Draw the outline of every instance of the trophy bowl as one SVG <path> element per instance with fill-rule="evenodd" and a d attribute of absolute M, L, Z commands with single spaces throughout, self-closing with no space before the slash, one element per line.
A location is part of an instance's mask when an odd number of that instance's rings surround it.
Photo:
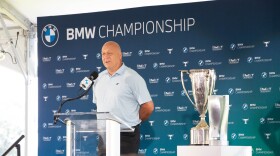
<path fill-rule="evenodd" d="M 198 111 L 200 119 L 199 123 L 195 126 L 196 127 L 191 128 L 190 137 L 190 143 L 193 145 L 209 145 L 209 127 L 205 119 L 207 111 L 207 107 L 208 97 L 210 95 L 212 95 L 215 85 L 216 78 L 216 74 L 214 69 L 193 69 L 189 70 L 180 70 L 181 74 L 181 80 L 184 91 L 186 95 L 196 110 Z M 185 73 L 189 75 L 191 82 L 193 96 L 194 102 L 193 101 L 190 97 L 185 87 L 184 80 L 184 75 Z"/>

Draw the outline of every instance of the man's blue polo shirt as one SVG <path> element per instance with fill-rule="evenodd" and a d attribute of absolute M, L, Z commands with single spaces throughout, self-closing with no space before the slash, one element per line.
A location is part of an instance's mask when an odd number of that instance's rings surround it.
<path fill-rule="evenodd" d="M 130 126 L 138 125 L 141 121 L 139 118 L 139 113 L 140 105 L 144 103 L 152 100 L 146 85 L 146 83 L 142 77 L 138 73 L 132 69 L 128 67 L 124 64 L 118 69 L 114 75 L 110 75 L 107 70 L 101 72 L 95 82 L 93 89 L 93 103 L 97 103 L 97 112 L 109 112 L 115 115 L 121 119 L 125 122 Z"/>

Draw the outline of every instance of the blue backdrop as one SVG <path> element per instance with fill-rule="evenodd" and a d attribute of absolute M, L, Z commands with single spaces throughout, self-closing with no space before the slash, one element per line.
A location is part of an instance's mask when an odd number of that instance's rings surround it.
<path fill-rule="evenodd" d="M 190 128 L 195 126 L 199 120 L 198 114 L 190 102 L 183 93 L 179 70 L 186 69 L 205 69 L 212 68 L 216 70 L 217 78 L 215 92 L 219 95 L 230 94 L 230 106 L 228 138 L 230 145 L 236 145 L 253 146 L 253 156 L 261 155 L 278 156 L 280 152 L 279 148 L 280 142 L 280 70 L 279 66 L 280 50 L 280 1 L 262 0 L 252 2 L 248 1 L 218 1 L 148 7 L 93 13 L 38 18 L 38 40 L 39 110 L 39 137 L 38 141 L 39 147 L 38 152 L 39 156 L 65 155 L 65 126 L 61 124 L 53 124 L 53 114 L 57 109 L 62 99 L 74 97 L 79 94 L 79 82 L 93 71 L 101 71 L 105 69 L 102 64 L 100 51 L 103 44 L 109 40 L 114 40 L 121 45 L 125 64 L 134 69 L 145 79 L 155 104 L 155 110 L 150 119 L 141 124 L 141 145 L 139 153 L 147 155 L 176 155 L 176 145 L 189 145 Z M 64 105 L 62 112 L 71 112 L 96 111 L 96 105 L 92 103 L 92 91 L 81 99 Z M 192 93 L 188 76 L 184 76 L 189 93 Z"/>

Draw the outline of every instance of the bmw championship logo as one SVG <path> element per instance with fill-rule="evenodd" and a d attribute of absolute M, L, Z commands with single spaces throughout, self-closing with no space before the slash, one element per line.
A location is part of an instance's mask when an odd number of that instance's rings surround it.
<path fill-rule="evenodd" d="M 44 44 L 48 47 L 53 47 L 57 42 L 59 38 L 59 34 L 58 30 L 55 25 L 51 24 L 46 25 L 44 28 L 43 28 L 41 37 Z"/>

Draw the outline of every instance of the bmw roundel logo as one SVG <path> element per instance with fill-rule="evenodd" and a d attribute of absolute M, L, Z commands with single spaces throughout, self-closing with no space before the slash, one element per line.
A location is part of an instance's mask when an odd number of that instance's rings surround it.
<path fill-rule="evenodd" d="M 204 61 L 203 60 L 199 60 L 198 63 L 199 66 L 203 66 L 204 65 Z"/>
<path fill-rule="evenodd" d="M 143 56 L 144 53 L 143 50 L 139 50 L 138 53 L 139 56 Z"/>
<path fill-rule="evenodd" d="M 183 47 L 183 53 L 187 53 L 188 52 L 188 48 L 187 47 Z"/>
<path fill-rule="evenodd" d="M 232 43 L 230 46 L 230 48 L 233 52 L 236 48 L 236 44 Z"/>
<path fill-rule="evenodd" d="M 44 44 L 48 47 L 53 47 L 57 42 L 59 38 L 59 34 L 58 30 L 56 26 L 52 24 L 48 24 L 43 28 L 42 32 L 41 37 Z"/>
<path fill-rule="evenodd" d="M 237 137 L 236 133 L 232 133 L 231 136 L 232 139 L 235 140 L 237 139 Z"/>
<path fill-rule="evenodd" d="M 242 106 L 243 110 L 248 110 L 248 104 L 246 103 L 245 102 Z"/>
<path fill-rule="evenodd" d="M 156 69 L 158 68 L 158 63 L 153 63 L 153 68 Z"/>
<path fill-rule="evenodd" d="M 101 57 L 101 53 L 97 53 L 96 56 L 97 59 L 100 59 Z"/>

